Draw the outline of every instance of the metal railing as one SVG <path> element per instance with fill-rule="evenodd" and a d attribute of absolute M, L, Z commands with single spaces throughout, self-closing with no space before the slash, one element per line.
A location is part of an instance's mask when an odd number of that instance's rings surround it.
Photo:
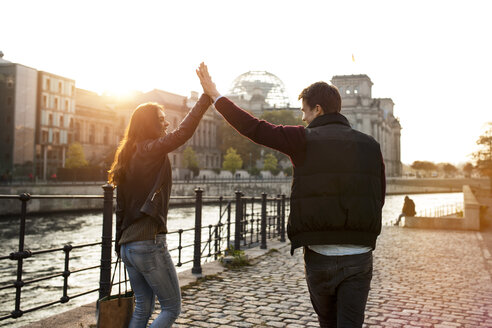
<path fill-rule="evenodd" d="M 114 197 L 112 185 L 107 184 L 102 186 L 105 195 L 32 195 L 25 193 L 18 195 L 0 195 L 0 199 L 20 199 L 21 205 L 19 235 L 19 245 L 17 251 L 13 252 L 6 256 L 1 256 L 0 261 L 15 261 L 17 266 L 15 281 L 0 286 L 0 291 L 15 288 L 15 305 L 10 314 L 0 317 L 0 321 L 10 319 L 16 319 L 28 313 L 61 303 L 66 303 L 73 299 L 99 291 L 99 298 L 109 294 L 112 264 L 116 264 L 112 258 L 112 229 Z M 177 252 L 178 261 L 176 265 L 180 267 L 185 264 L 193 262 L 192 273 L 198 274 L 202 272 L 202 260 L 216 259 L 231 247 L 238 250 L 242 248 L 259 245 L 262 249 L 267 247 L 267 239 L 279 237 L 280 241 L 285 241 L 285 195 L 279 195 L 269 198 L 264 193 L 259 197 L 245 198 L 241 192 L 237 191 L 234 198 L 218 197 L 204 197 L 202 188 L 195 188 L 195 227 L 168 232 L 168 235 L 178 234 L 177 246 L 170 248 L 169 252 Z M 24 243 L 26 227 L 27 203 L 32 199 L 82 199 L 102 199 L 104 203 L 103 208 L 103 218 L 101 242 L 90 243 L 79 245 L 68 244 L 63 247 L 33 251 L 27 250 Z M 22 309 L 21 303 L 23 287 L 59 277 L 63 279 L 62 295 L 59 300 L 42 303 L 28 309 Z M 60 272 L 56 272 L 24 281 L 23 276 L 24 260 L 42 254 L 57 253 L 64 252 L 64 269 Z M 69 295 L 69 277 L 73 274 L 96 269 L 100 269 L 99 288 L 95 288 L 73 295 Z M 91 247 L 101 245 L 101 254 L 100 265 L 70 270 L 71 251 Z M 215 225 L 202 226 L 202 211 L 204 198 L 208 201 L 218 200 L 219 206 L 219 219 Z M 192 244 L 183 245 L 183 233 L 194 232 L 194 240 Z M 193 247 L 193 258 L 183 260 L 183 249 Z M 208 238 L 202 241 L 203 229 L 208 233 Z M 233 205 L 235 210 L 235 221 L 231 220 Z"/>
<path fill-rule="evenodd" d="M 195 177 L 187 179 L 183 179 L 173 178 L 173 184 L 193 184 L 216 183 L 251 183 L 249 182 L 262 183 L 277 182 L 282 183 L 292 181 L 292 176 L 274 176 L 264 177 L 260 176 L 238 177 L 216 177 L 214 176 L 210 177 L 201 177 Z M 0 181 L 0 186 L 50 186 L 83 185 L 87 185 L 91 186 L 104 184 L 104 180 L 92 180 L 88 181 L 72 180 L 40 180 L 20 179 L 22 180 L 4 181 Z"/>
<path fill-rule="evenodd" d="M 432 208 L 428 208 L 418 211 L 417 216 L 422 217 L 442 217 L 446 216 L 455 215 L 459 213 L 463 213 L 463 204 L 461 203 L 455 203 L 451 204 L 447 204 Z"/>

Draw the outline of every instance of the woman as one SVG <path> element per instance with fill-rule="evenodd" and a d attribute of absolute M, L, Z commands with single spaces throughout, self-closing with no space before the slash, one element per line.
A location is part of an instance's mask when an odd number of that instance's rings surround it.
<path fill-rule="evenodd" d="M 149 317 L 153 313 L 155 296 L 157 296 L 161 306 L 161 312 L 150 327 L 170 327 L 179 315 L 181 306 L 181 297 L 177 275 L 166 245 L 167 215 L 172 182 L 171 167 L 167 154 L 184 144 L 193 134 L 201 118 L 211 103 L 211 99 L 203 94 L 197 104 L 193 107 L 177 129 L 168 134 L 166 130 L 168 126 L 162 106 L 155 103 L 146 103 L 137 107 L 132 116 L 123 139 L 115 155 L 115 159 L 109 172 L 108 182 L 117 186 L 116 227 L 116 248 L 127 268 L 131 285 L 135 295 L 136 305 L 129 327 L 146 327 Z"/>

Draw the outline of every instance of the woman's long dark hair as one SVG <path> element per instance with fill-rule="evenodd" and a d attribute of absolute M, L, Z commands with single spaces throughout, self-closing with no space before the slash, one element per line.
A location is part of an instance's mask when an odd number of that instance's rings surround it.
<path fill-rule="evenodd" d="M 156 139 L 162 135 L 162 126 L 159 121 L 158 112 L 165 109 L 162 105 L 150 102 L 139 105 L 132 114 L 130 121 L 126 129 L 124 137 L 119 146 L 115 154 L 114 162 L 112 164 L 111 168 L 108 172 L 108 183 L 115 185 L 119 185 L 124 181 L 126 168 L 136 149 L 136 143 L 150 139 Z"/>

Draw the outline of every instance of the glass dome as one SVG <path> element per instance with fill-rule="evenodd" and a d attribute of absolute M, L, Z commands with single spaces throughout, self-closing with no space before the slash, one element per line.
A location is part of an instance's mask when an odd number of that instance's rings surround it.
<path fill-rule="evenodd" d="M 254 97 L 261 96 L 270 107 L 274 108 L 284 108 L 289 106 L 289 99 L 286 92 L 284 84 L 278 77 L 271 73 L 264 71 L 249 71 L 239 76 L 233 81 L 232 86 L 229 92 L 230 95 L 238 96 L 247 101 L 249 101 Z"/>

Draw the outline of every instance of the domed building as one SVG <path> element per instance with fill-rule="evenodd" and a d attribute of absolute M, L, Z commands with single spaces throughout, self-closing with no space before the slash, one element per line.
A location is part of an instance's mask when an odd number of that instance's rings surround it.
<path fill-rule="evenodd" d="M 284 109 L 289 108 L 289 99 L 283 82 L 275 75 L 266 71 L 250 71 L 240 75 L 234 80 L 227 96 L 242 108 L 252 111 L 256 115 L 258 115 L 265 110 L 280 109 Z"/>

